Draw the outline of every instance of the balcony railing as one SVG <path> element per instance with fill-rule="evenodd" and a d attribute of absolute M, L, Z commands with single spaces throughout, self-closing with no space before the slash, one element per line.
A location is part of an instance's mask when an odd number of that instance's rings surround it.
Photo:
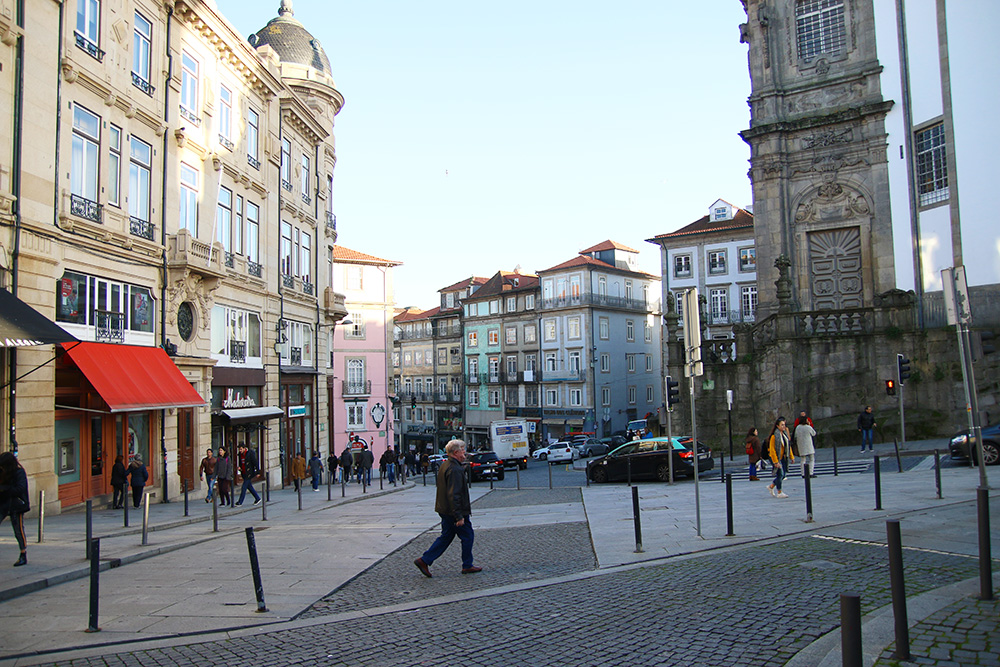
<path fill-rule="evenodd" d="M 247 270 L 248 274 L 260 278 L 262 275 L 262 265 L 256 262 L 247 259 Z"/>
<path fill-rule="evenodd" d="M 305 294 L 312 295 L 315 293 L 315 288 L 313 284 L 314 283 L 303 281 L 302 286 L 302 290 Z"/>
<path fill-rule="evenodd" d="M 235 257 L 234 253 L 226 251 L 224 255 L 224 262 L 225 266 L 230 268 L 234 268 L 235 264 Z"/>
<path fill-rule="evenodd" d="M 580 370 L 544 370 L 539 373 L 539 377 L 538 381 L 543 382 L 559 382 L 563 381 L 570 382 L 577 382 L 585 380 L 585 373 Z"/>
<path fill-rule="evenodd" d="M 286 274 L 282 274 L 282 283 L 285 288 L 294 289 L 295 285 L 295 280 L 293 276 Z"/>
<path fill-rule="evenodd" d="M 336 231 L 336 216 L 330 211 L 325 211 L 325 216 L 326 226 L 328 230 Z"/>
<path fill-rule="evenodd" d="M 234 143 L 227 137 L 223 135 L 219 134 L 218 137 L 219 143 L 224 147 L 230 151 L 233 151 L 235 147 Z"/>
<path fill-rule="evenodd" d="M 154 224 L 148 221 L 142 220 L 133 216 L 130 216 L 129 223 L 130 234 L 152 241 L 154 240 L 155 226 Z"/>
<path fill-rule="evenodd" d="M 108 341 L 122 343 L 124 342 L 124 314 L 119 312 L 103 310 L 94 310 L 95 334 L 96 341 Z"/>
<path fill-rule="evenodd" d="M 348 380 L 344 380 L 342 383 L 343 396 L 366 396 L 371 394 L 371 380 L 362 380 L 358 381 Z"/>
<path fill-rule="evenodd" d="M 230 354 L 230 361 L 233 363 L 246 363 L 246 341 L 230 340 L 229 344 Z"/>
<path fill-rule="evenodd" d="M 136 73 L 132 71 L 132 80 L 133 86 L 137 88 L 152 98 L 155 89 L 149 82 Z"/>
<path fill-rule="evenodd" d="M 540 300 L 540 310 L 546 310 L 582 306 L 590 306 L 614 308 L 643 312 L 659 312 L 659 300 L 648 301 L 641 299 L 604 295 L 588 292 L 577 295 L 573 295 L 544 299 Z"/>
<path fill-rule="evenodd" d="M 253 156 L 248 154 L 247 157 L 248 164 L 256 170 L 260 170 L 260 160 Z"/>
<path fill-rule="evenodd" d="M 708 325 L 725 325 L 741 323 L 753 323 L 755 320 L 755 311 L 748 311 L 744 312 L 738 311 L 713 311 L 708 314 Z"/>
<path fill-rule="evenodd" d="M 304 203 L 308 205 L 311 204 L 311 197 L 306 193 L 301 193 L 301 198 L 303 202 Z"/>
<path fill-rule="evenodd" d="M 196 126 L 200 126 L 201 120 L 198 115 L 194 112 L 188 109 L 183 106 L 180 106 L 179 111 L 179 115 L 183 118 L 192 123 Z"/>
<path fill-rule="evenodd" d="M 501 381 L 506 384 L 514 384 L 539 382 L 539 380 L 537 371 L 531 370 L 525 371 L 507 372 L 502 375 Z"/>
<path fill-rule="evenodd" d="M 76 45 L 98 61 L 102 61 L 105 52 L 99 48 L 96 44 L 86 37 L 78 32 L 74 32 L 75 40 Z"/>
<path fill-rule="evenodd" d="M 290 347 L 290 364 L 296 366 L 302 366 L 302 347 Z"/>
<path fill-rule="evenodd" d="M 292 185 L 290 181 L 282 179 L 281 182 L 281 187 L 285 190 L 291 192 L 292 190 Z"/>
<path fill-rule="evenodd" d="M 90 220 L 97 223 L 102 223 L 103 206 L 95 202 L 75 194 L 70 194 L 70 211 L 73 215 Z"/>

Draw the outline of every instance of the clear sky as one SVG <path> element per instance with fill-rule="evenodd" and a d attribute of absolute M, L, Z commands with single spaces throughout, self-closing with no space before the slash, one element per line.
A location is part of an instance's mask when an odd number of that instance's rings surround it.
<path fill-rule="evenodd" d="M 429 308 L 438 304 L 438 289 L 473 275 L 490 276 L 498 270 L 538 271 L 568 260 L 585 248 L 609 238 L 641 251 L 640 268 L 659 275 L 658 248 L 644 239 L 676 229 L 705 215 L 711 203 L 720 197 L 741 208 L 750 204 L 749 149 L 736 133 L 749 126 L 747 47 L 739 42 L 739 24 L 747 20 L 739 0 L 623 0 L 613 3 L 584 0 L 511 0 L 491 3 L 450 0 L 294 0 L 294 14 L 321 43 L 330 59 L 336 84 L 346 101 L 335 126 L 338 161 L 333 183 L 340 245 L 403 263 L 396 271 L 396 305 Z M 246 37 L 276 16 L 280 0 L 216 0 L 221 13 Z"/>

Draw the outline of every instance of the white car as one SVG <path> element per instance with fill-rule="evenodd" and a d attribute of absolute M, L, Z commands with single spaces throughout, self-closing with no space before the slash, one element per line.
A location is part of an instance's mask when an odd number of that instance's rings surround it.
<path fill-rule="evenodd" d="M 549 447 L 547 446 L 536 448 L 536 450 L 532 454 L 533 459 L 543 461 L 547 460 L 547 458 Z"/>
<path fill-rule="evenodd" d="M 572 442 L 558 442 L 548 447 L 547 459 L 550 463 L 557 462 L 571 462 L 579 456 L 579 452 Z"/>

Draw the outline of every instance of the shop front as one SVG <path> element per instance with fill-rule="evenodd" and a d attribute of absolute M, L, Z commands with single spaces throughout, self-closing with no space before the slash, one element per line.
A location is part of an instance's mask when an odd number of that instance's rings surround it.
<path fill-rule="evenodd" d="M 86 342 L 63 345 L 66 351 L 57 364 L 56 375 L 54 465 L 59 485 L 59 500 L 63 507 L 79 504 L 88 499 L 111 494 L 110 480 L 112 468 L 119 455 L 126 466 L 133 460 L 141 458 L 149 474 L 147 486 L 163 484 L 167 449 L 163 435 L 162 410 L 176 408 L 179 416 L 193 413 L 193 408 L 205 404 L 203 399 L 161 348 Z"/>
<path fill-rule="evenodd" d="M 314 375 L 283 374 L 280 385 L 281 413 L 279 446 L 282 465 L 282 479 L 284 485 L 291 485 L 291 464 L 295 456 L 300 453 L 307 461 L 311 456 L 312 451 L 318 448 L 314 438 L 315 425 L 314 420 L 315 411 L 314 396 Z"/>
<path fill-rule="evenodd" d="M 219 446 L 225 446 L 234 461 L 238 447 L 245 447 L 255 453 L 262 471 L 266 473 L 268 457 L 266 432 L 268 422 L 282 415 L 281 407 L 263 405 L 262 397 L 266 376 L 264 369 L 249 369 L 216 367 L 213 374 L 212 387 L 212 448 L 217 454 Z M 197 479 L 201 456 L 195 456 L 191 462 L 193 477 Z"/>

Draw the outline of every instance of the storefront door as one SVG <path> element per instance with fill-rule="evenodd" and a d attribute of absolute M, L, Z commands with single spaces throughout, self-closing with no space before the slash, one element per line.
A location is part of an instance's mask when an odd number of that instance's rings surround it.
<path fill-rule="evenodd" d="M 198 475 L 194 474 L 199 460 L 194 450 L 193 417 L 194 411 L 190 408 L 178 409 L 177 420 L 177 427 L 179 466 L 178 472 L 181 482 L 181 488 L 193 489 Z"/>

